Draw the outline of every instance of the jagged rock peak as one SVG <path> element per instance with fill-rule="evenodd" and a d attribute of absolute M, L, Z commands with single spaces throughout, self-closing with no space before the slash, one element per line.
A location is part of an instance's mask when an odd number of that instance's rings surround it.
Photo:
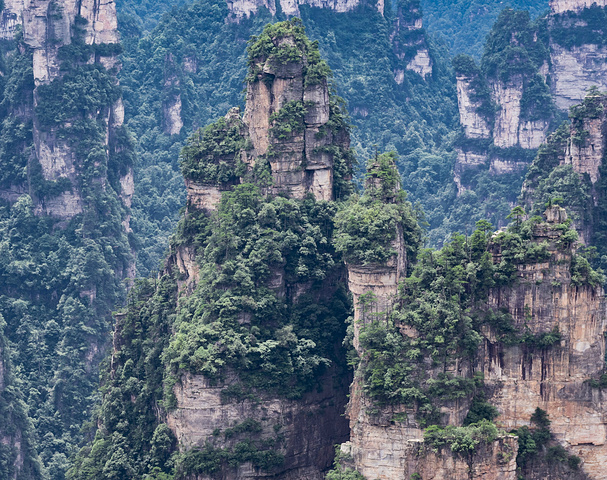
<path fill-rule="evenodd" d="M 586 8 L 594 6 L 604 7 L 607 6 L 607 0 L 551 0 L 549 1 L 551 12 L 556 14 L 565 12 L 569 11 L 578 12 Z"/>
<path fill-rule="evenodd" d="M 350 146 L 349 128 L 344 110 L 330 94 L 328 81 L 331 74 L 329 67 L 320 57 L 317 44 L 308 40 L 300 19 L 268 25 L 258 37 L 254 37 L 248 49 L 249 59 L 246 108 L 242 120 L 238 110 L 232 110 L 227 117 L 194 134 L 182 155 L 182 168 L 191 196 L 190 205 L 217 204 L 218 190 L 230 189 L 233 185 L 244 181 L 257 183 L 269 194 L 285 194 L 294 198 L 302 198 L 310 192 L 317 200 L 328 200 L 345 195 L 349 191 L 353 158 Z M 214 199 L 211 203 L 202 197 L 203 190 Z"/>
<path fill-rule="evenodd" d="M 308 5 L 312 7 L 334 10 L 336 12 L 341 13 L 350 11 L 354 9 L 365 0 L 278 0 L 282 13 L 290 17 L 299 15 L 299 5 Z M 243 18 L 248 18 L 255 13 L 261 8 L 265 8 L 270 11 L 272 15 L 276 15 L 277 9 L 277 0 L 227 0 L 227 4 L 233 19 L 237 21 Z M 380 14 L 384 14 L 384 0 L 377 0 L 376 7 Z"/>

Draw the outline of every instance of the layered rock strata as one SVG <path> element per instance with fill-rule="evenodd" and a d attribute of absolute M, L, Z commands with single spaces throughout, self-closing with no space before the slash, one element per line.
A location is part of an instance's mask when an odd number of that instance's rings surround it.
<path fill-rule="evenodd" d="M 535 334 L 544 334 L 558 329 L 561 338 L 554 346 L 541 348 L 527 345 L 505 346 L 494 338 L 490 332 L 486 338 L 479 368 L 484 374 L 485 382 L 493 392 L 490 402 L 498 408 L 499 415 L 495 422 L 507 429 L 529 425 L 530 417 L 538 407 L 546 411 L 552 421 L 551 430 L 558 441 L 572 453 L 582 458 L 582 469 L 593 479 L 606 479 L 604 466 L 607 461 L 607 423 L 605 419 L 606 406 L 602 391 L 591 387 L 589 380 L 598 376 L 604 371 L 605 342 L 604 335 L 607 319 L 603 292 L 601 287 L 574 283 L 569 267 L 576 248 L 559 246 L 563 230 L 559 227 L 566 219 L 565 210 L 559 207 L 553 207 L 546 212 L 546 222 L 535 226 L 534 243 L 548 242 L 550 258 L 544 262 L 522 264 L 518 266 L 518 280 L 514 286 L 494 290 L 489 296 L 489 307 L 506 310 L 511 314 L 517 328 Z M 494 263 L 500 263 L 501 252 L 494 251 Z"/>
<path fill-rule="evenodd" d="M 597 86 L 602 90 L 607 90 L 607 49 L 601 46 L 590 44 L 579 46 L 575 46 L 569 49 L 563 47 L 553 42 L 550 47 L 552 63 L 553 92 L 557 106 L 565 110 L 581 101 L 585 96 L 590 87 Z"/>
<path fill-rule="evenodd" d="M 238 108 L 231 109 L 225 117 L 195 134 L 184 151 L 183 169 L 188 193 L 187 215 L 204 215 L 212 217 L 218 209 L 223 194 L 241 183 L 258 183 L 266 195 L 283 195 L 300 200 L 311 193 L 317 200 L 333 200 L 334 160 L 336 152 L 349 150 L 349 134 L 346 126 L 335 118 L 326 76 L 310 77 L 308 58 L 315 56 L 307 49 L 316 48 L 299 36 L 298 31 L 291 35 L 281 35 L 271 38 L 276 50 L 253 59 L 247 87 L 246 109 L 243 116 Z M 284 458 L 280 464 L 264 469 L 255 468 L 252 462 L 246 461 L 234 468 L 226 467 L 216 474 L 225 480 L 239 480 L 261 478 L 322 480 L 333 461 L 335 444 L 348 439 L 348 423 L 342 416 L 347 394 L 348 374 L 340 371 L 337 362 L 326 369 L 316 388 L 295 401 L 248 385 L 245 398 L 231 398 L 228 392 L 244 388 L 241 378 L 234 371 L 227 371 L 220 381 L 213 382 L 202 375 L 184 374 L 174 389 L 176 408 L 168 413 L 166 421 L 177 438 L 181 451 L 211 446 L 228 452 L 242 444 L 242 436 L 230 434 L 242 425 L 256 425 L 250 439 L 255 445 Z M 258 287 L 269 289 L 284 305 L 295 305 L 303 295 L 313 294 L 319 304 L 334 295 L 342 279 L 341 271 L 324 279 L 320 288 L 311 281 L 288 284 L 286 265 L 274 267 L 268 280 Z M 176 274 L 181 299 L 193 292 L 199 280 L 200 268 L 195 247 L 188 244 L 176 246 L 166 266 L 169 271 Z M 251 323 L 252 313 L 237 313 L 238 322 L 243 326 Z M 290 51 L 290 60 L 279 60 L 280 52 Z M 284 22 L 281 27 L 297 29 L 299 24 Z M 198 475 L 198 480 L 205 480 L 212 476 Z M 214 175 L 220 169 L 224 174 Z"/>
<path fill-rule="evenodd" d="M 94 0 L 65 0 L 61 2 L 42 0 L 31 2 L 21 0 L 8 0 L 2 13 L 3 22 L 0 28 L 3 38 L 11 37 L 17 24 L 23 26 L 23 42 L 33 50 L 33 70 L 36 86 L 45 85 L 61 77 L 59 51 L 61 47 L 71 44 L 76 36 L 87 45 L 105 46 L 119 43 L 116 8 L 113 0 L 98 2 Z M 40 164 L 45 181 L 69 180 L 72 188 L 57 195 L 38 200 L 36 207 L 36 213 L 69 219 L 83 211 L 84 203 L 78 188 L 77 160 L 66 140 L 60 138 L 53 129 L 43 129 L 35 117 L 33 131 L 36 159 Z M 98 113 L 107 120 L 106 147 L 111 143 L 113 132 L 124 124 L 124 108 L 120 99 L 108 110 Z M 124 203 L 128 207 L 132 196 L 133 182 L 133 171 L 129 168 L 127 172 L 120 180 Z M 91 62 L 98 62 L 109 70 L 119 65 L 115 54 L 104 55 L 94 52 L 91 56 Z M 34 105 L 39 103 L 37 88 L 34 92 Z"/>
<path fill-rule="evenodd" d="M 607 151 L 607 96 L 603 96 L 594 98 L 599 107 L 599 111 L 590 117 L 582 117 L 579 121 L 574 123 L 571 129 L 571 135 L 566 149 L 564 163 L 572 165 L 575 172 L 583 176 L 588 175 L 593 186 L 598 181 L 603 160 Z"/>
<path fill-rule="evenodd" d="M 257 422 L 261 429 L 256 437 L 262 442 L 272 442 L 275 449 L 284 452 L 284 462 L 270 473 L 262 473 L 248 462 L 222 473 L 221 478 L 239 480 L 271 477 L 283 480 L 324 480 L 324 472 L 332 465 L 335 440 L 347 438 L 348 432 L 347 422 L 341 417 L 346 400 L 345 390 L 332 380 L 333 371 L 324 376 L 322 388 L 306 395 L 300 400 L 286 400 L 266 395 L 254 400 L 226 401 L 222 393 L 226 387 L 238 382 L 237 377 L 218 385 L 212 384 L 202 376 L 185 376 L 175 390 L 178 408 L 168 413 L 167 423 L 176 436 L 181 448 L 200 447 L 211 441 L 216 448 L 232 448 L 240 439 L 224 435 L 224 431 L 243 422 Z M 199 480 L 216 477 L 198 476 Z"/>
<path fill-rule="evenodd" d="M 340 13 L 351 11 L 361 4 L 361 0 L 279 0 L 280 8 L 282 13 L 290 17 L 300 15 L 299 5 L 308 5 L 312 7 L 327 9 Z M 227 0 L 228 8 L 233 18 L 237 21 L 243 18 L 248 18 L 262 8 L 269 10 L 273 16 L 277 11 L 277 6 L 275 0 Z M 376 7 L 379 13 L 383 15 L 384 11 L 384 0 L 378 0 Z"/>
<path fill-rule="evenodd" d="M 332 145 L 344 149 L 349 149 L 349 137 L 345 131 L 334 131 L 326 127 L 330 117 L 330 108 L 328 84 L 325 78 L 310 85 L 304 78 L 305 61 L 298 61 L 281 64 L 271 57 L 257 59 L 255 68 L 259 72 L 247 87 L 247 101 L 243 119 L 248 128 L 253 148 L 253 157 L 250 162 L 257 158 L 264 156 L 270 163 L 274 184 L 271 188 L 275 193 L 283 192 L 295 198 L 303 198 L 307 192 L 313 193 L 316 198 L 322 200 L 329 200 L 333 198 L 333 159 L 329 150 Z M 283 133 L 279 130 L 282 122 L 288 121 L 288 116 L 298 115 L 295 109 L 304 107 L 305 111 L 299 127 Z M 278 39 L 278 48 L 291 48 L 296 45 L 291 37 Z"/>
<path fill-rule="evenodd" d="M 550 8 L 553 13 L 563 13 L 569 11 L 574 12 L 578 12 L 586 8 L 593 6 L 598 6 L 603 7 L 607 6 L 607 0 L 550 0 L 549 4 Z"/>
<path fill-rule="evenodd" d="M 306 73 L 310 67 L 303 50 L 296 59 L 283 62 L 271 55 L 254 59 L 251 69 L 255 72 L 249 80 L 247 87 L 246 106 L 242 119 L 237 108 L 231 110 L 224 118 L 228 129 L 234 127 L 239 129 L 239 137 L 244 146 L 237 152 L 205 159 L 216 164 L 229 164 L 234 171 L 239 169 L 238 165 L 244 166 L 240 179 L 236 177 L 227 182 L 208 181 L 186 176 L 189 206 L 209 211 L 215 209 L 221 198 L 221 192 L 230 189 L 244 177 L 250 176 L 260 164 L 268 163 L 272 182 L 263 189 L 268 194 L 284 194 L 300 200 L 310 193 L 318 200 L 332 200 L 334 196 L 334 156 L 339 155 L 348 155 L 350 150 L 350 140 L 347 128 L 343 122 L 334 121 L 338 112 L 331 105 L 327 76 L 313 79 Z M 293 36 L 284 36 L 273 40 L 277 49 L 304 49 Z"/>
<path fill-rule="evenodd" d="M 605 48 L 603 39 L 607 33 L 604 26 L 600 31 L 596 30 L 597 26 L 590 26 L 584 15 L 591 15 L 592 11 L 586 9 L 592 7 L 594 12 L 599 8 L 607 8 L 606 0 L 552 0 L 550 4 L 552 15 L 549 16 L 549 25 L 552 30 L 560 29 L 569 31 L 568 43 L 559 43 L 559 38 L 552 38 L 550 44 L 552 91 L 557 106 L 564 110 L 582 101 L 591 86 L 597 86 L 601 90 L 607 90 L 607 48 Z"/>
<path fill-rule="evenodd" d="M 478 99 L 474 99 L 475 93 L 472 84 L 476 79 L 476 76 L 464 75 L 458 75 L 456 79 L 457 81 L 457 89 L 460 123 L 463 128 L 466 137 L 472 139 L 489 139 L 491 136 L 491 126 L 487 118 L 478 112 L 482 104 Z"/>
<path fill-rule="evenodd" d="M 399 62 L 394 71 L 395 80 L 397 84 L 402 84 L 404 80 L 404 71 L 409 70 L 418 74 L 424 78 L 432 73 L 433 63 L 427 44 L 422 22 L 422 16 L 420 2 L 399 2 L 395 18 L 391 38 L 394 52 Z"/>
<path fill-rule="evenodd" d="M 348 459 L 344 464 L 355 469 L 367 478 L 385 480 L 417 478 L 440 480 L 496 479 L 513 480 L 517 478 L 516 455 L 519 446 L 516 437 L 503 435 L 493 442 L 487 443 L 466 457 L 446 448 L 434 449 L 424 443 L 424 430 L 416 418 L 415 409 L 404 405 L 378 406 L 366 395 L 364 387 L 365 380 L 360 370 L 355 375 L 346 414 L 350 422 L 350 441 L 341 446 L 342 455 Z M 348 287 L 353 296 L 355 312 L 353 345 L 362 358 L 365 352 L 358 339 L 364 326 L 373 322 L 390 322 L 390 313 L 395 305 L 399 284 L 404 279 L 407 261 L 403 236 L 398 229 L 394 233 L 393 248 L 396 254 L 383 264 L 348 264 Z M 462 425 L 470 404 L 465 400 L 454 402 L 443 412 L 448 424 Z M 398 329 L 403 336 L 417 338 L 420 334 L 412 327 L 403 325 Z M 366 187 L 367 192 L 377 186 L 371 165 Z M 460 369 L 472 374 L 471 365 L 460 365 Z"/>

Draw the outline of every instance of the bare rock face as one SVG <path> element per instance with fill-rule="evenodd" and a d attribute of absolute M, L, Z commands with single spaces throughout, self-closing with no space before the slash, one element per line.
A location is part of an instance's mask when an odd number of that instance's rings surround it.
<path fill-rule="evenodd" d="M 309 393 L 299 400 L 289 400 L 272 397 L 259 392 L 259 399 L 229 400 L 221 392 L 236 380 L 235 378 L 218 385 L 212 385 L 202 376 L 184 376 L 175 389 L 178 407 L 168 414 L 167 422 L 183 448 L 202 447 L 209 442 L 218 448 L 230 448 L 243 439 L 225 432 L 230 428 L 240 424 L 245 420 L 250 423 L 255 422 L 258 426 L 255 438 L 262 442 L 273 442 L 273 448 L 284 455 L 284 462 L 270 472 L 261 471 L 248 462 L 236 468 L 221 472 L 221 478 L 235 480 L 262 478 L 274 478 L 282 480 L 322 480 L 333 460 L 335 440 L 347 439 L 347 422 L 343 419 L 341 407 L 346 401 L 344 393 L 335 387 L 331 377 L 333 372 L 328 372 L 324 378 L 322 390 Z M 199 476 L 197 480 L 206 480 L 212 477 Z M 322 416 L 323 422 L 317 420 Z"/>
<path fill-rule="evenodd" d="M 357 7 L 361 2 L 360 0 L 280 0 L 280 6 L 283 13 L 290 17 L 300 15 L 299 5 L 308 5 L 312 7 L 334 10 L 336 12 L 341 13 L 350 11 Z M 265 8 L 270 11 L 272 15 L 276 15 L 276 5 L 274 1 L 262 0 L 227 0 L 228 7 L 233 18 L 238 21 L 242 18 L 248 18 L 255 13 L 261 8 Z M 384 6 L 384 0 L 377 1 L 377 9 L 383 16 Z"/>
<path fill-rule="evenodd" d="M 119 42 L 118 35 L 116 9 L 114 0 L 105 0 L 101 2 L 97 0 L 65 0 L 61 1 L 41 0 L 7 0 L 2 15 L 2 22 L 0 26 L 0 37 L 7 39 L 12 38 L 16 26 L 22 24 L 24 42 L 33 49 L 33 69 L 36 86 L 49 83 L 61 75 L 58 54 L 60 47 L 70 44 L 77 30 L 81 31 L 82 39 L 87 45 L 113 44 Z M 43 178 L 48 181 L 68 179 L 73 188 L 51 198 L 41 199 L 36 206 L 36 212 L 64 219 L 69 219 L 83 211 L 83 201 L 77 186 L 76 159 L 68 144 L 57 137 L 56 132 L 52 130 L 42 130 L 34 118 L 34 139 L 36 158 L 42 169 Z M 120 100 L 107 112 L 100 112 L 108 121 L 108 130 L 106 137 L 109 145 L 111 130 L 122 126 L 124 119 L 124 108 Z M 115 56 L 96 58 L 104 67 L 111 68 L 118 64 Z M 124 201 L 126 206 L 130 205 L 129 181 L 126 177 L 123 181 Z M 37 88 L 34 92 L 34 103 L 38 103 Z"/>
<path fill-rule="evenodd" d="M 498 408 L 500 416 L 495 421 L 508 430 L 528 424 L 531 416 L 537 407 L 546 411 L 552 421 L 551 429 L 558 441 L 572 453 L 582 457 L 582 469 L 593 479 L 606 479 L 604 466 L 607 459 L 605 401 L 602 391 L 591 387 L 587 381 L 604 371 L 605 340 L 603 335 L 607 319 L 602 288 L 588 285 L 575 285 L 571 280 L 570 263 L 574 250 L 556 246 L 562 233 L 557 226 L 567 219 L 564 209 L 557 206 L 546 211 L 546 223 L 537 225 L 534 236 L 536 242 L 548 241 L 551 258 L 545 262 L 521 265 L 518 272 L 519 281 L 513 286 L 494 290 L 489 297 L 489 306 L 508 310 L 520 330 L 528 329 L 533 334 L 548 333 L 557 328 L 561 339 L 551 347 L 542 348 L 521 344 L 508 347 L 487 336 L 480 366 L 485 376 L 485 382 L 495 391 L 490 401 Z M 495 252 L 494 262 L 499 261 L 499 252 Z"/>
<path fill-rule="evenodd" d="M 518 144 L 518 133 L 520 120 L 521 108 L 520 104 L 523 93 L 523 85 L 521 76 L 515 76 L 507 85 L 501 81 L 497 81 L 492 84 L 493 98 L 497 99 L 501 108 L 496 115 L 494 130 L 493 135 L 495 145 L 502 148 L 506 148 L 514 146 Z"/>
<path fill-rule="evenodd" d="M 24 0 L 4 0 L 4 9 L 0 14 L 1 15 L 0 22 L 0 39 L 5 40 L 12 40 L 16 31 L 17 26 L 22 25 L 22 15 L 24 7 Z"/>
<path fill-rule="evenodd" d="M 433 63 L 428 50 L 424 48 L 419 50 L 413 59 L 407 64 L 406 69 L 413 71 L 423 77 L 432 73 Z"/>
<path fill-rule="evenodd" d="M 461 76 L 457 76 L 457 90 L 460 121 L 465 133 L 466 137 L 474 139 L 490 138 L 491 134 L 491 128 L 486 118 L 476 112 L 481 102 L 476 102 L 471 99 L 472 93 L 470 85 L 473 79 L 469 77 Z"/>
<path fill-rule="evenodd" d="M 607 136 L 607 116 L 604 111 L 598 118 L 585 119 L 580 129 L 572 128 L 572 136 L 569 142 L 565 158 L 565 164 L 571 164 L 576 172 L 580 174 L 588 174 L 592 184 L 596 183 L 599 177 L 599 173 L 606 150 Z M 584 134 L 581 140 L 578 140 L 581 131 Z"/>
<path fill-rule="evenodd" d="M 399 5 L 393 25 L 393 30 L 391 35 L 391 39 L 395 55 L 400 61 L 394 70 L 395 80 L 397 84 L 402 84 L 404 79 L 404 70 L 409 70 L 418 74 L 424 78 L 432 73 L 433 61 L 429 52 L 423 28 L 422 15 L 419 5 L 413 2 L 406 6 Z M 410 53 L 413 48 L 415 54 Z"/>
<path fill-rule="evenodd" d="M 93 45 L 118 43 L 119 39 L 118 34 L 116 9 L 114 0 L 105 0 L 101 2 L 94 0 L 64 0 L 60 2 L 54 2 L 50 0 L 25 0 L 25 6 L 22 13 L 25 43 L 34 49 L 34 77 L 37 83 L 48 83 L 59 75 L 59 61 L 56 55 L 60 46 L 70 44 L 76 17 L 81 17 L 87 21 L 83 27 L 85 44 Z M 48 38 L 53 38 L 54 42 L 49 42 Z"/>
<path fill-rule="evenodd" d="M 164 132 L 169 135 L 178 135 L 181 131 L 184 125 L 182 118 L 182 98 L 179 92 L 180 86 L 180 81 L 177 72 L 177 66 L 174 58 L 172 54 L 167 54 L 165 61 L 165 74 L 164 87 L 166 99 L 163 103 L 163 118 Z"/>
<path fill-rule="evenodd" d="M 451 453 L 447 448 L 435 451 L 428 447 L 421 447 L 418 442 L 410 442 L 408 457 L 413 460 L 407 464 L 405 479 L 416 473 L 420 474 L 422 479 L 437 480 L 467 480 L 471 479 L 494 480 L 513 480 L 517 479 L 516 453 L 518 449 L 518 442 L 515 436 L 503 436 L 490 444 L 479 447 L 469 458 Z"/>
<path fill-rule="evenodd" d="M 607 90 L 607 49 L 593 44 L 588 44 L 568 49 L 556 44 L 552 43 L 551 48 L 553 92 L 557 106 L 562 109 L 566 109 L 582 101 L 590 87 L 598 86 L 601 91 Z"/>
<path fill-rule="evenodd" d="M 257 59 L 255 67 L 257 74 L 247 87 L 247 98 L 243 121 L 247 127 L 253 149 L 247 161 L 253 166 L 256 157 L 266 157 L 270 164 L 274 184 L 270 189 L 275 193 L 285 193 L 294 198 L 303 198 L 309 191 L 319 200 L 333 200 L 333 158 L 328 149 L 332 146 L 349 149 L 349 135 L 345 132 L 335 132 L 326 126 L 330 119 L 330 103 L 327 79 L 313 82 L 304 82 L 304 74 L 307 67 L 307 59 L 303 54 L 301 59 L 282 63 L 272 56 Z M 300 49 L 293 37 L 287 36 L 276 40 L 277 48 Z M 298 121 L 299 127 L 281 130 L 283 123 L 293 120 Z M 305 110 L 302 118 L 298 118 L 301 107 Z"/>
<path fill-rule="evenodd" d="M 596 5 L 603 7 L 607 6 L 607 0 L 550 0 L 549 4 L 552 13 L 561 13 L 569 11 L 578 12 L 586 8 Z"/>
<path fill-rule="evenodd" d="M 165 104 L 163 109 L 164 125 L 164 130 L 167 135 L 178 135 L 183 127 L 183 123 L 181 114 L 182 112 L 182 104 L 181 95 L 176 95 L 173 99 Z"/>

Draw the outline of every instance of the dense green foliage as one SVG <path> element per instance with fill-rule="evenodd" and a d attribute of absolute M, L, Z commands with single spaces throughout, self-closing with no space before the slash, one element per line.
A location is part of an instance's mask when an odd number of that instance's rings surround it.
<path fill-rule="evenodd" d="M 578 478 L 576 474 L 579 469 L 581 459 L 575 455 L 570 454 L 562 445 L 554 440 L 550 428 L 551 423 L 546 412 L 537 407 L 530 419 L 531 427 L 523 426 L 511 432 L 518 436 L 519 448 L 517 458 L 517 463 L 519 478 L 524 480 L 529 475 L 531 479 L 535 470 L 548 468 L 552 471 L 557 471 L 566 478 Z"/>
<path fill-rule="evenodd" d="M 334 240 L 336 250 L 342 253 L 346 262 L 354 264 L 383 264 L 397 254 L 393 243 L 402 235 L 406 252 L 413 258 L 421 242 L 421 230 L 418 223 L 419 213 L 414 211 L 412 205 L 405 200 L 405 194 L 400 188 L 400 178 L 395 165 L 396 156 L 393 152 L 381 155 L 369 161 L 367 169 L 367 187 L 363 196 L 352 195 L 340 208 L 335 218 L 337 231 Z"/>
<path fill-rule="evenodd" d="M 532 24 L 529 12 L 506 9 L 501 13 L 487 38 L 482 59 L 483 69 L 488 76 L 507 82 L 517 75 L 529 76 L 537 71 L 549 57 L 549 52 L 546 40 L 547 30 L 544 19 Z"/>
<path fill-rule="evenodd" d="M 594 5 L 579 12 L 568 11 L 556 16 L 552 22 L 551 35 L 552 40 L 563 47 L 570 49 L 584 45 L 594 45 L 603 46 L 607 45 L 607 9 Z"/>
<path fill-rule="evenodd" d="M 124 91 L 127 125 L 136 136 L 140 161 L 136 174 L 136 190 L 133 207 L 133 228 L 141 243 L 138 258 L 138 271 L 143 274 L 156 269 L 165 249 L 166 239 L 175 226 L 179 207 L 184 203 L 184 193 L 176 159 L 187 134 L 221 116 L 233 105 L 242 105 L 241 89 L 246 76 L 246 46 L 250 34 L 260 34 L 262 25 L 273 18 L 265 9 L 239 23 L 225 22 L 228 12 L 224 1 L 198 0 L 190 5 L 175 9 L 162 19 L 150 35 L 124 37 L 123 68 L 120 75 Z M 452 153 L 447 153 L 449 134 L 457 120 L 455 90 L 445 51 L 428 40 L 435 65 L 433 75 L 425 81 L 416 73 L 406 70 L 402 85 L 395 84 L 393 69 L 401 62 L 395 56 L 390 42 L 393 14 L 388 8 L 382 17 L 373 6 L 361 6 L 351 12 L 340 14 L 327 10 L 302 5 L 300 11 L 308 36 L 317 40 L 320 53 L 334 71 L 333 85 L 346 100 L 355 126 L 353 146 L 362 156 L 370 157 L 376 143 L 381 150 L 396 150 L 400 157 L 399 166 L 412 200 L 423 202 L 432 229 L 440 228 L 448 214 L 456 193 L 451 184 Z M 163 133 L 163 102 L 177 94 L 181 96 L 184 127 L 181 134 L 172 137 Z M 316 52 L 306 60 L 315 68 L 307 68 L 306 83 L 318 81 L 329 73 Z M 453 227 L 449 224 L 432 238 L 440 238 Z M 278 48 L 261 40 L 255 48 Z M 429 151 L 437 151 L 430 157 L 426 156 Z M 170 86 L 163 87 L 170 77 Z M 284 18 L 278 13 L 275 20 Z"/>
<path fill-rule="evenodd" d="M 479 422 L 461 427 L 451 425 L 444 427 L 433 425 L 427 428 L 424 432 L 424 443 L 437 452 L 442 446 L 447 447 L 451 452 L 463 454 L 471 453 L 480 443 L 488 444 L 497 439 L 499 432 L 495 425 L 486 419 Z"/>
<path fill-rule="evenodd" d="M 210 222 L 207 239 L 203 240 L 204 254 L 201 248 L 201 279 L 196 291 L 183 302 L 175 323 L 175 333 L 164 357 L 175 374 L 184 370 L 219 380 L 231 369 L 240 372 L 245 385 L 269 388 L 296 398 L 313 385 L 323 368 L 330 364 L 336 340 L 339 336 L 348 313 L 348 301 L 344 291 L 336 290 L 330 299 L 321 294 L 323 282 L 331 278 L 339 264 L 331 243 L 336 205 L 311 199 L 300 202 L 279 197 L 272 199 L 262 197 L 258 188 L 247 183 L 236 187 L 233 192 L 224 194 L 217 216 L 210 220 L 201 215 L 196 230 L 201 231 L 205 222 Z M 312 290 L 294 303 L 290 297 L 281 297 L 274 288 L 267 287 L 273 277 L 283 271 L 288 292 L 298 284 L 312 282 Z"/>
<path fill-rule="evenodd" d="M 0 478 L 16 478 L 26 480 L 37 480 L 42 478 L 42 468 L 35 447 L 35 436 L 22 393 L 23 383 L 14 375 L 11 358 L 11 348 L 4 334 L 6 324 L 1 314 L 0 317 L 0 430 L 3 440 L 0 444 Z M 21 459 L 19 471 L 16 471 L 18 455 Z"/>
<path fill-rule="evenodd" d="M 98 417 L 102 425 L 92 446 L 81 451 L 71 475 L 75 479 L 114 478 L 170 475 L 180 479 L 192 473 L 212 473 L 223 466 L 234 466 L 249 461 L 259 468 L 270 470 L 281 463 L 279 430 L 275 439 L 258 439 L 259 425 L 250 420 L 219 433 L 221 437 L 235 442 L 232 448 L 216 447 L 212 437 L 203 448 L 176 455 L 171 434 L 157 419 L 154 408 L 171 408 L 174 401 L 170 390 L 184 370 L 203 375 L 219 383 L 229 372 L 236 372 L 241 381 L 225 389 L 225 402 L 247 398 L 261 389 L 296 399 L 316 384 L 322 371 L 341 357 L 335 349 L 344 335 L 344 321 L 350 310 L 348 297 L 335 286 L 326 291 L 339 267 L 330 243 L 335 206 L 329 203 L 262 197 L 257 187 L 245 183 L 225 194 L 218 213 L 209 218 L 202 212 L 190 212 L 180 224 L 173 248 L 187 245 L 196 249 L 201 270 L 200 282 L 194 292 L 177 304 L 174 280 L 169 277 L 142 282 L 132 291 L 127 313 L 119 320 L 112 368 L 106 375 L 103 405 Z M 311 290 L 294 301 L 291 295 L 281 296 L 276 288 L 268 287 L 277 271 L 284 271 L 286 292 L 290 292 L 301 284 L 311 284 Z"/>
<path fill-rule="evenodd" d="M 246 141 L 242 133 L 242 123 L 239 118 L 227 122 L 223 117 L 216 122 L 194 133 L 188 140 L 181 154 L 181 167 L 184 178 L 205 184 L 229 184 L 236 183 L 239 177 L 244 176 L 245 166 L 240 159 L 240 151 L 245 148 Z"/>
<path fill-rule="evenodd" d="M 378 407 L 393 404 L 410 406 L 424 424 L 440 423 L 439 407 L 445 402 L 460 398 L 472 399 L 471 415 L 466 423 L 495 418 L 495 411 L 484 400 L 482 378 L 469 378 L 440 373 L 436 378 L 429 377 L 429 367 L 443 369 L 457 361 L 473 362 L 481 341 L 483 327 L 490 327 L 504 345 L 520 344 L 529 349 L 549 349 L 560 344 L 561 335 L 558 329 L 535 335 L 526 328 L 515 327 L 512 318 L 505 312 L 487 309 L 486 300 L 490 288 L 513 285 L 517 280 L 517 265 L 552 261 L 548 243 L 534 241 L 531 236 L 539 228 L 547 228 L 539 216 L 523 222 L 524 210 L 518 206 L 510 216 L 515 220 L 507 230 L 493 236 L 490 224 L 483 220 L 471 237 L 456 236 L 439 251 L 423 250 L 419 253 L 417 263 L 403 283 L 397 305 L 392 312 L 374 312 L 376 320 L 361 326 L 360 345 L 364 353 L 361 359 L 361 372 L 364 378 L 364 390 Z M 573 284 L 597 286 L 603 281 L 601 273 L 594 271 L 583 257 L 575 256 L 570 265 Z M 569 221 L 552 227 L 560 232 L 556 248 L 567 249 L 577 240 L 577 234 Z M 501 261 L 494 264 L 491 253 L 499 253 Z M 404 337 L 402 327 L 417 334 Z M 364 307 L 373 312 L 373 298 Z"/>
<path fill-rule="evenodd" d="M 35 109 L 33 103 L 32 51 L 17 37 L 14 43 L 6 45 L 8 61 L 3 65 L 0 147 L 3 161 L 2 187 L 15 191 L 12 204 L 0 204 L 0 280 L 0 314 L 6 322 L 5 334 L 9 342 L 16 381 L 22 385 L 23 398 L 35 430 L 35 437 L 23 444 L 26 452 L 35 445 L 43 464 L 39 471 L 53 480 L 62 480 L 70 457 L 83 437 L 81 427 L 89 418 L 96 399 L 98 365 L 108 345 L 112 309 L 124 299 L 123 279 L 133 261 L 130 245 L 122 223 L 128 212 L 119 197 L 121 191 L 120 180 L 134 163 L 130 137 L 122 128 L 111 128 L 106 146 L 108 113 L 120 94 L 113 72 L 89 60 L 118 53 L 118 48 L 108 45 L 86 46 L 81 38 L 84 19 L 77 17 L 71 44 L 59 48 L 60 76 L 37 89 Z M 32 130 L 32 111 L 35 115 L 39 134 L 51 144 L 67 145 L 73 154 L 74 178 L 45 179 L 41 165 L 34 154 Z M 82 212 L 63 220 L 41 215 L 46 205 L 62 192 L 69 192 L 82 198 Z"/>
<path fill-rule="evenodd" d="M 421 0 L 424 12 L 426 28 L 433 34 L 444 40 L 449 46 L 452 54 L 467 54 L 479 59 L 483 50 L 485 38 L 494 24 L 502 10 L 507 7 L 529 11 L 533 17 L 543 13 L 548 10 L 548 0 L 512 0 L 508 1 L 488 0 Z"/>

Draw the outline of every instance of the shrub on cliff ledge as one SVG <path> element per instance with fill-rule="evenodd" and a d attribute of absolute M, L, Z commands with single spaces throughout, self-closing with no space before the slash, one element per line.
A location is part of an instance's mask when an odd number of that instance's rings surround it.
<path fill-rule="evenodd" d="M 291 63 L 301 62 L 303 66 L 304 84 L 308 86 L 321 83 L 332 77 L 331 70 L 326 62 L 320 58 L 317 41 L 312 42 L 306 37 L 304 23 L 297 17 L 286 21 L 268 25 L 264 29 L 260 35 L 251 37 L 247 48 L 249 72 L 247 78 L 249 82 L 254 81 L 263 70 L 263 64 L 267 62 L 281 66 Z"/>
<path fill-rule="evenodd" d="M 239 177 L 245 174 L 246 168 L 240 158 L 240 153 L 246 146 L 246 140 L 241 131 L 243 124 L 240 118 L 220 118 L 216 122 L 198 130 L 188 140 L 187 145 L 182 149 L 180 161 L 183 175 L 187 179 L 206 184 L 236 183 Z"/>
<path fill-rule="evenodd" d="M 451 425 L 444 427 L 434 425 L 427 428 L 424 432 L 424 440 L 425 444 L 431 447 L 434 451 L 438 451 L 442 447 L 446 447 L 455 453 L 468 453 L 476 449 L 480 443 L 490 444 L 498 438 L 499 432 L 496 426 L 491 422 L 487 420 L 483 420 L 477 423 L 469 425 L 465 427 L 458 427 Z"/>

